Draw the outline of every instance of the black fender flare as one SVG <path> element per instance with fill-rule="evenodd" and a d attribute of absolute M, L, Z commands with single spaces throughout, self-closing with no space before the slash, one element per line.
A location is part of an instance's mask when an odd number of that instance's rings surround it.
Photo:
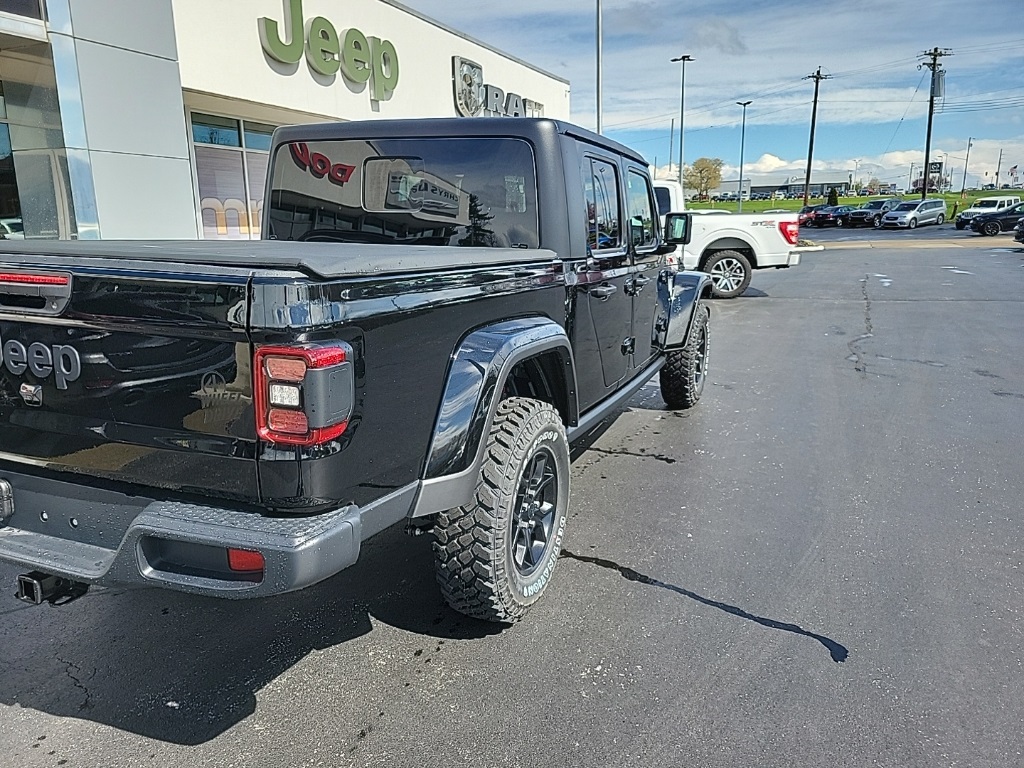
<path fill-rule="evenodd" d="M 699 301 L 710 298 L 712 294 L 712 279 L 704 272 L 682 270 L 677 272 L 669 272 L 666 280 L 659 283 L 659 298 L 662 308 L 660 314 L 666 324 L 663 347 L 666 351 L 683 348 L 688 341 L 695 309 Z"/>
<path fill-rule="evenodd" d="M 464 337 L 452 356 L 430 446 L 423 469 L 420 492 L 411 513 L 413 517 L 427 515 L 469 503 L 475 488 L 488 433 L 507 378 L 517 363 L 550 352 L 558 361 L 565 388 L 563 407 L 559 409 L 568 427 L 578 424 L 578 402 L 574 361 L 568 336 L 561 325 L 545 317 L 530 317 L 496 323 L 476 330 Z"/>

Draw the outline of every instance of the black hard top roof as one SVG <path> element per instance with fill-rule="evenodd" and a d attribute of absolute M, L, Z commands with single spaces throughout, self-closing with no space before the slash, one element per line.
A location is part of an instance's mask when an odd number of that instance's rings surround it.
<path fill-rule="evenodd" d="M 479 118 L 433 118 L 329 122 L 280 127 L 274 133 L 275 144 L 284 142 L 350 139 L 366 140 L 417 137 L 522 137 L 541 144 L 556 134 L 564 134 L 618 153 L 646 166 L 647 162 L 638 152 L 620 143 L 571 123 L 547 118 L 516 118 L 483 117 Z"/>

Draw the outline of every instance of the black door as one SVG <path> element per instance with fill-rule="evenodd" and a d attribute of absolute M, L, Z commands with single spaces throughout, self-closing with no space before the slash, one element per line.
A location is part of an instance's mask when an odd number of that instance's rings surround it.
<path fill-rule="evenodd" d="M 627 285 L 632 276 L 632 268 L 621 224 L 620 186 L 617 167 L 614 162 L 589 156 L 583 163 L 583 180 L 587 210 L 587 260 L 580 265 L 578 273 L 578 291 L 584 296 L 594 330 L 605 388 L 612 388 L 625 377 L 628 367 L 632 318 L 632 297 Z"/>
<path fill-rule="evenodd" d="M 631 332 L 633 351 L 631 364 L 633 368 L 642 368 L 653 358 L 657 308 L 657 277 L 661 258 L 657 252 L 655 213 L 652 190 L 647 175 L 636 168 L 626 168 L 626 206 L 628 218 L 627 234 L 632 260 L 632 271 L 626 285 L 632 299 L 632 327 Z"/>

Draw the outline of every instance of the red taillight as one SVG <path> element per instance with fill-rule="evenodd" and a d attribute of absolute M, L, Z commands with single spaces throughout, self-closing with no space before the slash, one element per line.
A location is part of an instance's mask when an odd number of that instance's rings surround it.
<path fill-rule="evenodd" d="M 70 284 L 70 278 L 66 275 L 15 273 L 0 272 L 0 284 L 43 285 L 52 285 L 65 286 Z"/>
<path fill-rule="evenodd" d="M 243 573 L 262 572 L 265 568 L 265 561 L 264 557 L 260 552 L 256 551 L 231 548 L 227 548 L 229 570 Z"/>
<path fill-rule="evenodd" d="M 279 444 L 306 446 L 318 445 L 339 437 L 347 427 L 354 397 L 354 377 L 352 371 L 352 350 L 346 343 L 296 346 L 267 346 L 258 348 L 254 356 L 253 377 L 257 432 L 262 439 Z"/>
<path fill-rule="evenodd" d="M 799 225 L 797 222 L 789 221 L 784 221 L 779 223 L 779 229 L 781 234 L 790 245 L 797 245 L 799 238 Z"/>

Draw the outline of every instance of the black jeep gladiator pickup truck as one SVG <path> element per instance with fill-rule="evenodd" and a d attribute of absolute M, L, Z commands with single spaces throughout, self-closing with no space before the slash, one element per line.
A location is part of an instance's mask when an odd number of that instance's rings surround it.
<path fill-rule="evenodd" d="M 550 119 L 496 119 L 357 122 L 281 128 L 275 133 L 259 242 L 11 242 L 0 247 L 0 559 L 24 567 L 17 595 L 28 602 L 64 603 L 94 584 L 134 583 L 235 599 L 288 592 L 320 581 L 355 563 L 363 540 L 396 523 L 435 532 L 436 576 L 446 600 L 459 612 L 504 623 L 518 620 L 543 592 L 558 561 L 569 498 L 570 444 L 590 434 L 657 372 L 668 407 L 687 408 L 702 395 L 708 358 L 708 276 L 668 269 L 647 165 L 637 153 L 588 131 Z"/>

